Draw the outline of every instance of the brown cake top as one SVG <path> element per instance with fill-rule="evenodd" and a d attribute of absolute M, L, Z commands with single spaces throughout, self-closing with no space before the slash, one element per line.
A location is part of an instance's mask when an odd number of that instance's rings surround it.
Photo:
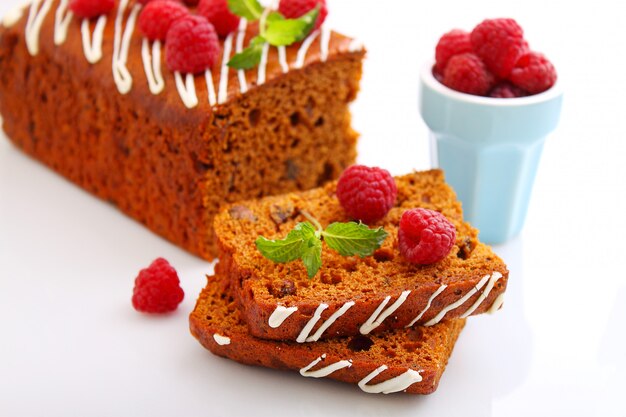
<path fill-rule="evenodd" d="M 464 221 L 461 206 L 452 190 L 444 181 L 444 174 L 439 169 L 397 177 L 398 197 L 395 206 L 382 221 L 369 225 L 373 227 L 382 226 L 389 235 L 382 245 L 371 257 L 345 257 L 325 247 L 322 253 L 322 267 L 314 278 L 310 279 L 302 262 L 276 263 L 263 257 L 254 243 L 260 235 L 270 239 L 282 239 L 299 222 L 306 221 L 303 210 L 317 218 L 324 227 L 333 222 L 350 221 L 335 195 L 336 181 L 321 188 L 305 192 L 265 198 L 259 200 L 239 203 L 226 208 L 217 216 L 214 224 L 222 259 L 227 259 L 229 268 L 247 279 L 255 279 L 255 296 L 269 303 L 280 303 L 287 306 L 305 300 L 326 300 L 336 302 L 356 300 L 372 294 L 417 288 L 424 285 L 448 285 L 470 278 L 479 278 L 499 272 L 503 276 L 508 276 L 506 265 L 485 245 L 477 240 L 478 231 Z M 430 265 L 419 265 L 408 262 L 399 254 L 397 234 L 400 217 L 405 210 L 419 207 L 440 211 L 454 224 L 457 234 L 456 242 L 448 256 L 441 261 Z"/>
<path fill-rule="evenodd" d="M 150 42 L 138 31 L 137 22 L 142 6 L 137 0 L 119 0 L 112 11 L 95 19 L 79 19 L 68 10 L 69 0 L 34 0 L 11 11 L 3 18 L 0 36 L 16 32 L 33 58 L 43 54 L 78 74 L 87 73 L 105 89 L 115 90 L 120 94 L 129 94 L 140 100 L 144 98 L 154 109 L 155 113 L 165 113 L 163 109 L 180 108 L 194 109 L 201 113 L 218 111 L 219 107 L 251 89 L 269 82 L 276 82 L 285 73 L 329 60 L 343 54 L 364 54 L 364 48 L 359 42 L 331 31 L 325 26 L 312 32 L 302 41 L 286 47 L 265 47 L 260 66 L 247 70 L 235 70 L 226 65 L 232 56 L 247 46 L 252 38 L 258 34 L 258 23 L 248 24 L 243 18 L 237 31 L 220 40 L 222 55 L 217 64 L 205 73 L 196 75 L 173 73 L 165 65 L 165 46 L 158 42 Z"/>

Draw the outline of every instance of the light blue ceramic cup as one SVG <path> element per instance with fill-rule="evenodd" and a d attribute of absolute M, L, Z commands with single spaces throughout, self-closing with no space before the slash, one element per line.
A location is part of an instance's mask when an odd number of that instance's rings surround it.
<path fill-rule="evenodd" d="M 499 99 L 469 95 L 449 89 L 434 78 L 432 61 L 421 70 L 420 112 L 430 131 L 432 158 L 432 164 L 444 170 L 448 182 L 455 190 L 463 205 L 465 219 L 479 229 L 481 241 L 493 244 L 502 243 L 519 234 L 523 226 L 538 165 L 546 136 L 556 128 L 561 110 L 562 92 L 558 83 L 546 92 L 528 97 L 508 99 Z"/>

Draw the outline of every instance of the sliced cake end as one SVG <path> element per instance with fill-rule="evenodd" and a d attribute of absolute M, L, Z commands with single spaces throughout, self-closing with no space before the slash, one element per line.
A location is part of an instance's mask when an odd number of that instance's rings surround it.
<path fill-rule="evenodd" d="M 429 394 L 436 390 L 456 341 L 465 323 L 462 319 L 446 321 L 435 326 L 385 332 L 379 335 L 364 336 L 327 340 L 305 345 L 294 342 L 287 342 L 263 340 L 250 335 L 237 307 L 228 279 L 219 275 L 208 278 L 208 284 L 200 295 L 195 308 L 190 317 L 190 330 L 203 346 L 215 354 L 245 364 L 298 371 L 304 377 L 320 378 L 325 377 L 358 385 L 364 392 L 379 393 L 405 392 L 415 394 Z"/>

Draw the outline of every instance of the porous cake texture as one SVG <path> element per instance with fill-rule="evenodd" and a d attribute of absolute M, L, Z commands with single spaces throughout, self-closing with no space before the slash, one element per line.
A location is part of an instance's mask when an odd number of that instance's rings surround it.
<path fill-rule="evenodd" d="M 375 227 L 382 226 L 389 235 L 382 246 L 369 257 L 345 257 L 323 245 L 321 270 L 310 280 L 303 262 L 276 263 L 263 257 L 254 243 L 260 235 L 270 239 L 282 239 L 300 222 L 314 216 L 324 228 L 331 223 L 350 221 L 335 195 L 336 181 L 317 189 L 237 203 L 226 208 L 216 217 L 215 228 L 220 248 L 220 266 L 232 283 L 234 294 L 241 304 L 242 314 L 253 336 L 269 339 L 311 342 L 332 337 L 375 333 L 398 328 L 433 325 L 444 319 L 461 318 L 499 309 L 502 304 L 508 278 L 508 269 L 502 260 L 487 246 L 477 240 L 477 230 L 464 221 L 461 206 L 451 188 L 445 183 L 443 171 L 434 170 L 412 173 L 395 179 L 398 190 L 397 202 L 384 219 L 368 226 Z M 419 265 L 408 262 L 400 255 L 397 236 L 399 221 L 405 210 L 419 207 L 434 210 L 446 216 L 455 225 L 457 237 L 455 244 L 446 258 L 431 265 Z"/>
<path fill-rule="evenodd" d="M 376 335 L 327 340 L 309 344 L 300 344 L 296 342 L 270 341 L 257 338 L 249 334 L 230 288 L 230 281 L 219 273 L 208 278 L 207 286 L 202 292 L 190 317 L 190 330 L 203 346 L 215 354 L 244 364 L 297 371 L 304 377 L 333 379 L 357 385 L 366 393 L 382 393 L 405 392 L 413 394 L 429 394 L 436 390 L 456 341 L 465 323 L 464 319 L 448 320 L 431 327 L 421 327 L 386 332 Z"/>
<path fill-rule="evenodd" d="M 165 66 L 162 46 L 148 42 L 136 28 L 136 18 L 142 6 L 133 0 L 120 0 L 108 15 L 86 22 L 67 14 L 67 0 L 38 0 L 9 14 L 0 30 L 0 110 L 7 136 L 20 149 L 93 194 L 112 203 L 160 235 L 207 260 L 217 256 L 212 223 L 220 205 L 238 200 L 316 187 L 336 177 L 355 160 L 356 133 L 352 130 L 348 105 L 357 95 L 365 50 L 351 39 L 323 28 L 312 33 L 306 40 L 283 49 L 268 47 L 261 66 L 244 72 L 230 69 L 225 65 L 236 52 L 236 43 L 246 45 L 259 29 L 253 24 L 221 41 L 223 56 L 214 69 L 195 76 L 171 73 Z M 104 21 L 101 58 L 84 52 L 97 41 L 97 24 Z M 164 86 L 161 91 L 148 81 L 162 74 Z"/>

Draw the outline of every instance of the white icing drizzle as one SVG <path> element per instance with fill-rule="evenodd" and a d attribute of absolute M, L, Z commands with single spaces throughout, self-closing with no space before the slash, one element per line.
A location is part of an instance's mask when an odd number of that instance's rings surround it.
<path fill-rule="evenodd" d="M 302 43 L 298 51 L 296 61 L 294 65 L 295 68 L 302 68 L 304 65 L 307 53 L 311 45 L 320 34 L 320 30 L 316 30 L 308 36 Z"/>
<path fill-rule="evenodd" d="M 364 45 L 363 42 L 357 39 L 353 39 L 350 43 L 348 49 L 349 52 L 355 52 L 360 51 L 364 49 Z"/>
<path fill-rule="evenodd" d="M 430 307 L 433 300 L 442 292 L 447 288 L 447 285 L 443 284 L 433 293 L 429 299 L 425 308 L 406 326 L 404 327 L 408 328 L 413 326 L 417 321 L 421 319 L 424 314 Z"/>
<path fill-rule="evenodd" d="M 330 316 L 318 329 L 313 335 L 309 337 L 309 334 L 316 323 L 320 320 L 322 312 L 329 307 L 327 304 L 323 303 L 319 305 L 315 312 L 313 317 L 309 321 L 302 330 L 296 340 L 299 343 L 317 341 L 326 330 L 342 315 L 356 303 L 353 300 L 345 303 L 342 307 Z"/>
<path fill-rule="evenodd" d="M 142 42 L 142 60 L 148 83 L 150 92 L 154 95 L 158 95 L 164 90 L 165 84 L 161 69 L 161 50 L 162 48 L 161 41 L 157 40 L 152 44 L 152 48 L 150 48 L 150 39 L 144 38 Z"/>
<path fill-rule="evenodd" d="M 55 14 L 54 39 L 54 44 L 58 46 L 63 44 L 66 41 L 68 32 L 69 26 L 73 17 L 73 12 L 68 11 L 69 0 L 61 0 Z"/>
<path fill-rule="evenodd" d="M 300 370 L 300 374 L 305 377 L 311 377 L 316 378 L 325 377 L 340 369 L 352 366 L 352 360 L 342 360 L 319 369 L 315 371 L 308 371 L 315 366 L 321 361 L 326 358 L 326 354 L 322 355 L 308 365 Z"/>
<path fill-rule="evenodd" d="M 25 31 L 27 48 L 31 56 L 37 55 L 39 51 L 39 40 L 41 28 L 45 18 L 52 6 L 53 0 L 44 0 L 43 5 L 39 8 L 43 0 L 33 0 L 31 4 Z"/>
<path fill-rule="evenodd" d="M 326 27 L 322 27 L 321 29 L 320 48 L 320 58 L 322 62 L 326 61 L 328 57 L 330 40 L 331 36 L 331 30 Z"/>
<path fill-rule="evenodd" d="M 280 65 L 283 73 L 287 73 L 289 70 L 289 65 L 287 61 L 286 51 L 286 47 L 284 46 L 279 46 L 278 49 L 278 56 Z"/>
<path fill-rule="evenodd" d="M 266 70 L 270 46 L 269 43 L 265 43 L 263 46 L 261 58 L 258 69 L 256 85 L 261 85 L 265 83 L 266 77 Z"/>
<path fill-rule="evenodd" d="M 205 78 L 207 86 L 209 103 L 212 107 L 216 105 L 217 101 L 215 89 L 213 82 L 213 78 L 212 73 L 210 69 L 205 70 Z"/>
<path fill-rule="evenodd" d="M 120 94 L 125 95 L 131 90 L 133 79 L 126 65 L 130 48 L 130 43 L 136 20 L 141 8 L 141 4 L 135 4 L 132 9 L 124 28 L 123 22 L 124 18 L 124 14 L 128 4 L 128 0 L 121 0 L 119 5 L 115 22 L 114 45 L 112 67 L 114 80 Z"/>
<path fill-rule="evenodd" d="M 453 303 L 445 307 L 432 319 L 424 324 L 424 326 L 431 326 L 437 323 L 442 320 L 445 315 L 450 311 L 455 309 L 463 304 L 484 286 L 487 281 L 491 276 L 487 275 L 480 280 L 479 283 L 460 299 Z"/>
<path fill-rule="evenodd" d="M 415 371 L 410 369 L 402 374 L 383 382 L 373 385 L 368 385 L 366 384 L 388 368 L 385 364 L 378 368 L 369 374 L 358 383 L 358 385 L 365 393 L 380 393 L 387 394 L 406 390 L 411 385 L 417 382 L 421 382 L 422 378 L 418 371 Z"/>
<path fill-rule="evenodd" d="M 22 17 L 24 13 L 25 8 L 31 3 L 29 1 L 28 3 L 21 5 L 16 6 L 11 9 L 7 14 L 5 14 L 2 20 L 2 25 L 7 28 L 14 26 Z"/>
<path fill-rule="evenodd" d="M 368 319 L 360 328 L 360 333 L 365 335 L 369 333 L 376 328 L 389 316 L 394 312 L 404 303 L 411 291 L 407 290 L 403 291 L 396 301 L 388 308 L 384 312 L 383 309 L 391 299 L 391 296 L 387 296 L 374 312 Z"/>
<path fill-rule="evenodd" d="M 462 315 L 459 317 L 465 318 L 472 314 L 488 296 L 494 285 L 498 280 L 498 279 L 502 278 L 502 274 L 498 272 L 494 272 L 491 276 L 487 285 L 473 305 Z"/>
<path fill-rule="evenodd" d="M 193 74 L 186 74 L 186 78 L 184 83 L 182 76 L 180 72 L 175 72 L 175 81 L 177 89 L 182 100 L 185 106 L 190 109 L 196 107 L 198 104 L 198 100 L 195 87 L 195 78 Z"/>
<path fill-rule="evenodd" d="M 236 53 L 241 53 L 243 50 L 243 44 L 245 36 L 247 25 L 247 20 L 243 18 L 240 19 L 237 36 L 236 43 Z M 247 92 L 248 88 L 245 74 L 245 70 L 239 69 L 237 72 L 238 77 L 240 86 L 240 90 L 242 94 Z"/>
<path fill-rule="evenodd" d="M 89 63 L 94 64 L 98 62 L 102 57 L 103 32 L 106 25 L 107 19 L 106 15 L 102 15 L 98 19 L 94 30 L 93 39 L 91 35 L 90 23 L 89 19 L 82 19 L 81 30 L 84 55 Z"/>
<path fill-rule="evenodd" d="M 226 102 L 228 95 L 228 80 L 229 68 L 227 64 L 230 59 L 230 55 L 232 50 L 233 34 L 234 33 L 230 33 L 225 40 L 224 45 L 224 49 L 221 69 L 220 80 L 218 90 L 218 104 L 222 104 Z"/>
<path fill-rule="evenodd" d="M 221 346 L 228 345 L 231 343 L 231 339 L 230 338 L 216 333 L 216 334 L 213 335 L 213 337 L 216 343 Z"/>
<path fill-rule="evenodd" d="M 487 313 L 489 314 L 493 314 L 501 308 L 504 302 L 504 297 L 505 293 L 502 293 L 498 295 L 498 296 L 494 301 L 490 308 L 488 309 Z"/>
<path fill-rule="evenodd" d="M 274 311 L 270 316 L 268 320 L 268 323 L 271 328 L 276 328 L 280 327 L 285 320 L 296 311 L 298 310 L 298 307 L 287 307 L 278 305 Z"/>

